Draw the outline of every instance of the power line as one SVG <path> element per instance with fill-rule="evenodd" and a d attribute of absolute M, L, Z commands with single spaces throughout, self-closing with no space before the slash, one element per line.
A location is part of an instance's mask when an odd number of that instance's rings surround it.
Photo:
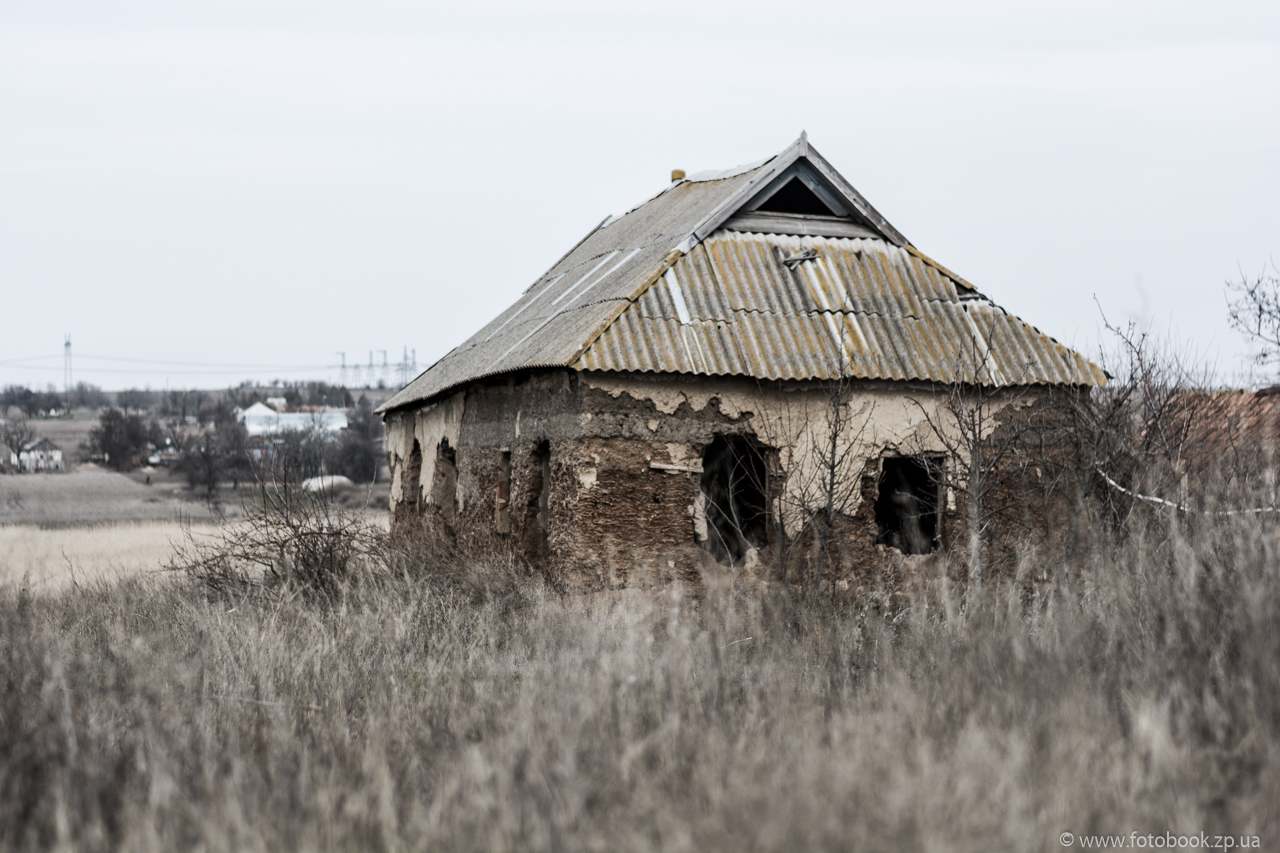
<path fill-rule="evenodd" d="M 178 361 L 78 354 L 76 358 L 132 363 L 153 364 L 165 366 L 207 367 L 214 368 L 241 369 L 327 369 L 332 365 L 309 365 L 260 363 L 256 364 L 248 363 L 226 363 Z"/>
<path fill-rule="evenodd" d="M 151 364 L 159 366 L 190 367 L 202 367 L 233 370 L 246 369 L 277 370 L 303 370 L 330 369 L 333 365 L 304 364 L 234 363 L 197 362 L 105 356 L 77 353 L 76 358 L 96 361 L 115 362 L 138 364 Z M 0 366 L 37 366 L 25 364 L 34 361 L 42 361 L 65 360 L 65 353 L 57 355 L 31 356 L 0 360 Z"/>
<path fill-rule="evenodd" d="M 370 351 L 368 365 L 347 365 L 345 353 L 339 353 L 340 364 L 226 363 L 95 355 L 76 352 L 76 374 L 110 374 L 147 376 L 182 375 L 203 376 L 233 373 L 262 374 L 337 370 L 340 375 L 340 383 L 345 385 L 348 379 L 358 382 L 362 379 L 371 385 L 379 373 L 386 382 L 393 366 L 401 385 L 417 374 L 416 352 L 405 347 L 403 360 L 394 366 L 388 363 L 386 351 L 382 349 L 383 363 L 379 367 L 374 360 L 374 351 Z M 72 382 L 70 336 L 64 339 L 63 353 L 0 359 L 0 366 L 32 371 L 63 371 L 64 386 L 69 388 Z M 150 369 L 107 366 L 116 363 L 127 365 L 155 365 Z M 93 367 L 81 366 L 84 360 L 105 364 Z M 50 362 L 61 361 L 61 366 Z"/>
<path fill-rule="evenodd" d="M 315 367 L 296 366 L 289 368 L 270 367 L 260 368 L 231 368 L 196 370 L 138 369 L 105 367 L 97 368 L 76 367 L 76 374 L 120 374 L 157 376 L 172 375 L 211 375 L 239 373 L 268 375 L 272 373 L 324 370 L 330 369 L 334 366 L 321 366 Z M 18 365 L 25 370 L 62 371 L 62 366 Z"/>

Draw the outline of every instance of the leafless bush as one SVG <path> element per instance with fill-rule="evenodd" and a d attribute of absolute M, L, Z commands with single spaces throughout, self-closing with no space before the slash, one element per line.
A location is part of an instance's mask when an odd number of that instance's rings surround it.
<path fill-rule="evenodd" d="M 1255 355 L 1257 364 L 1270 364 L 1280 360 L 1280 272 L 1273 260 L 1270 273 L 1265 270 L 1253 276 L 1242 273 L 1239 280 L 1227 282 L 1229 319 L 1230 325 L 1250 338 L 1259 348 Z"/>
<path fill-rule="evenodd" d="M 1148 512 L 1154 504 L 1144 498 L 1157 498 L 1181 505 L 1223 495 L 1223 488 L 1236 480 L 1246 485 L 1255 480 L 1252 461 L 1231 452 L 1241 439 L 1243 425 L 1232 417 L 1233 398 L 1217 390 L 1211 369 L 1184 346 L 1130 325 L 1119 327 L 1107 323 L 1114 347 L 1102 357 L 1113 379 L 1075 408 L 1072 436 L 1076 444 L 1076 465 L 1093 476 L 1088 487 L 1092 507 L 1117 530 L 1125 530 L 1134 512 Z"/>
<path fill-rule="evenodd" d="M 171 567 L 189 575 L 209 590 L 223 594 L 238 593 L 257 588 L 285 590 L 333 601 L 348 584 L 386 568 L 387 537 L 360 513 L 339 507 L 322 495 L 306 492 L 284 481 L 261 481 L 257 503 L 249 507 L 243 518 L 222 526 L 220 535 L 211 541 L 188 537 Z"/>

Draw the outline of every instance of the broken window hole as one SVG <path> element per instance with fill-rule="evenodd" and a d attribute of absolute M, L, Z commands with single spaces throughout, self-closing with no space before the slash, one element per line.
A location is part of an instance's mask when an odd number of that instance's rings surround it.
<path fill-rule="evenodd" d="M 420 498 L 420 484 L 422 461 L 422 452 L 418 440 L 414 438 L 411 451 L 405 464 L 403 481 L 401 489 L 402 501 L 407 505 L 411 505 L 416 511 Z"/>
<path fill-rule="evenodd" d="M 510 533 L 510 506 L 511 474 L 512 468 L 510 451 L 502 451 L 500 455 L 497 488 L 495 499 L 495 527 L 498 533 L 505 534 Z"/>
<path fill-rule="evenodd" d="M 768 521 L 767 479 L 768 471 L 764 448 L 749 438 L 738 436 L 717 436 L 704 450 L 702 459 L 701 490 L 704 498 L 706 518 L 706 537 L 701 544 L 720 564 L 739 565 L 750 549 L 763 547 L 767 543 Z"/>
<path fill-rule="evenodd" d="M 432 486 L 432 502 L 440 511 L 447 524 L 452 527 L 456 520 L 457 459 L 455 450 L 449 446 L 448 439 L 442 439 L 438 446 Z"/>
<path fill-rule="evenodd" d="M 939 507 L 941 458 L 910 456 L 883 458 L 875 510 L 878 532 L 876 543 L 890 546 L 908 555 L 928 554 L 935 550 L 940 539 L 941 529 Z"/>
<path fill-rule="evenodd" d="M 545 535 L 550 526 L 549 512 L 551 484 L 551 455 L 549 441 L 544 439 L 536 444 L 533 454 L 532 481 L 530 485 L 528 507 L 529 515 L 535 519 L 539 531 Z"/>

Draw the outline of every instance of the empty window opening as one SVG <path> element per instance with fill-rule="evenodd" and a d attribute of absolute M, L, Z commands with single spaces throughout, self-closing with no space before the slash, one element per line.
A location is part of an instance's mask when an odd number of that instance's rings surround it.
<path fill-rule="evenodd" d="M 536 527 L 543 535 L 549 530 L 550 524 L 549 512 L 551 480 L 551 458 L 549 441 L 544 440 L 535 445 L 527 509 L 528 517 L 536 520 Z"/>
<path fill-rule="evenodd" d="M 795 176 L 756 209 L 761 212 L 790 213 L 795 214 L 830 216 L 839 215 L 824 202 L 799 178 Z"/>
<path fill-rule="evenodd" d="M 412 444 L 411 451 L 404 465 L 401 489 L 401 499 L 404 504 L 409 505 L 416 509 L 420 498 L 420 484 L 422 461 L 422 453 L 419 441 L 415 438 Z"/>
<path fill-rule="evenodd" d="M 438 446 L 432 488 L 432 502 L 440 511 L 446 522 L 451 526 L 456 522 L 456 515 L 457 465 L 455 449 L 450 447 L 447 439 L 442 439 Z"/>
<path fill-rule="evenodd" d="M 879 493 L 874 507 L 878 529 L 877 544 L 884 544 L 910 555 L 931 553 L 936 548 L 940 533 L 937 471 L 941 461 L 920 457 L 895 457 L 884 459 L 879 482 Z"/>
<path fill-rule="evenodd" d="M 738 436 L 718 436 L 704 450 L 701 484 L 706 516 L 706 538 L 701 544 L 721 564 L 739 565 L 750 549 L 763 547 L 767 542 L 768 523 L 767 512 L 767 467 L 764 449 L 751 439 Z"/>
<path fill-rule="evenodd" d="M 511 479 L 511 451 L 502 451 L 499 462 L 498 478 L 495 501 L 495 527 L 498 533 L 505 534 L 510 533 L 510 501 Z"/>

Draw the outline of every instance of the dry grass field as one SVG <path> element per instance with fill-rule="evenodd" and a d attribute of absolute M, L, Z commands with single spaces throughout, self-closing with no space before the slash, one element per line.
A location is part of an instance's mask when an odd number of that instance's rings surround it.
<path fill-rule="evenodd" d="M 181 491 L 179 485 L 167 482 L 149 486 L 131 477 L 85 463 L 66 473 L 30 474 L 0 476 L 0 525 L 19 524 L 46 526 L 61 526 L 143 521 L 207 521 L 214 517 L 207 504 L 192 499 Z"/>
<path fill-rule="evenodd" d="M 137 575 L 159 577 L 174 557 L 175 545 L 185 542 L 188 535 L 203 538 L 213 536 L 218 528 L 211 523 L 182 524 L 174 521 L 142 521 L 79 527 L 42 528 L 32 525 L 0 525 L 0 587 L 22 587 L 33 593 L 59 592 L 75 584 L 97 586 Z"/>
<path fill-rule="evenodd" d="M 248 503 L 253 494 L 235 495 L 225 488 L 227 502 L 215 510 L 183 490 L 181 485 L 157 473 L 154 485 L 145 485 L 141 474 L 122 475 L 86 464 L 69 473 L 0 476 L 0 585 L 26 589 L 32 593 L 56 592 L 78 583 L 113 582 L 137 575 L 164 576 L 163 568 L 174 560 L 176 547 L 212 538 L 220 531 L 219 520 L 233 523 L 245 513 L 244 503 L 230 503 L 232 498 Z M 389 524 L 386 511 L 354 510 L 370 525 L 385 532 Z M 352 490 L 339 496 L 344 504 L 358 507 L 368 500 L 367 490 Z"/>
<path fill-rule="evenodd" d="M 44 596 L 0 590 L 0 847 L 27 850 L 1061 850 L 1060 833 L 1257 836 L 1266 850 L 1280 843 L 1280 534 L 1270 518 L 1237 515 L 1209 523 L 1153 512 L 1116 531 L 1096 525 L 1092 545 L 1072 555 L 1027 554 L 1015 576 L 973 587 L 942 570 L 889 596 L 796 609 L 765 590 L 556 594 L 503 561 L 416 556 L 366 530 L 369 548 L 342 564 L 339 582 L 323 591 L 291 582 L 207 585 L 194 579 L 81 583 Z M 304 521 L 283 539 L 246 550 L 300 570 L 305 543 L 333 532 Z M 232 530 L 225 549 L 246 541 Z"/>
<path fill-rule="evenodd" d="M 116 581 L 139 574 L 157 574 L 174 556 L 174 543 L 184 541 L 188 533 L 198 536 L 213 533 L 215 515 L 205 503 L 189 499 L 179 488 L 158 475 L 155 487 L 145 484 L 145 476 L 134 478 L 90 465 L 80 465 L 65 473 L 0 476 L 0 586 L 22 587 L 33 593 L 55 592 L 75 584 Z"/>

